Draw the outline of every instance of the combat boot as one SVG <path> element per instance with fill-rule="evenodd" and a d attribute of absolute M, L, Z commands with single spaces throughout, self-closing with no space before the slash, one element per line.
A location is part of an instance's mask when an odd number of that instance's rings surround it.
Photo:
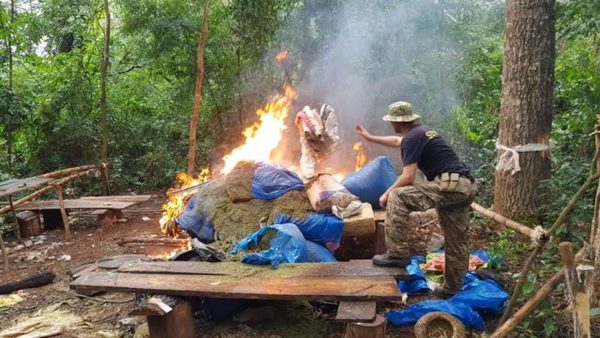
<path fill-rule="evenodd" d="M 374 265 L 386 267 L 396 267 L 403 268 L 410 264 L 410 257 L 395 257 L 391 256 L 387 254 L 373 256 L 372 261 Z"/>

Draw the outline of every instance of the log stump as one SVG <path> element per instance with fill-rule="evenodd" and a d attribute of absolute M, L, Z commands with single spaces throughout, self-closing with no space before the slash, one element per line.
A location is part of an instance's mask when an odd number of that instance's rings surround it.
<path fill-rule="evenodd" d="M 16 218 L 17 222 L 20 232 L 22 238 L 32 237 L 40 234 L 41 230 L 41 222 L 39 213 L 32 211 L 23 211 L 16 214 Z"/>

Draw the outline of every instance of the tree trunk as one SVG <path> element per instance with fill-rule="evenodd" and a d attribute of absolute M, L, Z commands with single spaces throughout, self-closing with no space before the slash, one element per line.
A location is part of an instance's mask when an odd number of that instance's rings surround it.
<path fill-rule="evenodd" d="M 110 10 L 108 0 L 104 0 L 104 7 L 106 23 L 104 34 L 104 40 L 103 57 L 101 65 L 101 81 L 100 104 L 101 115 L 102 137 L 101 156 L 101 160 L 103 163 L 107 163 L 108 153 L 108 139 L 109 135 L 108 118 L 107 86 L 107 81 L 109 65 L 110 49 L 110 33 L 111 27 Z"/>
<path fill-rule="evenodd" d="M 13 58 L 12 43 L 13 35 L 15 11 L 15 0 L 10 0 L 10 22 L 11 30 L 7 40 L 8 64 L 9 64 L 8 71 L 8 93 L 7 104 L 9 115 L 7 122 L 6 130 L 7 152 L 7 158 L 8 172 L 13 174 L 13 166 L 12 162 L 13 152 L 13 141 L 12 120 L 13 118 L 11 110 L 12 110 L 13 92 Z"/>
<path fill-rule="evenodd" d="M 203 11 L 201 29 L 201 35 L 199 41 L 197 52 L 197 78 L 195 88 L 193 111 L 190 122 L 188 156 L 187 175 L 195 175 L 196 157 L 196 138 L 199 113 L 204 73 L 203 58 L 204 50 L 208 36 L 208 0 L 203 0 Z"/>
<path fill-rule="evenodd" d="M 529 0 L 506 0 L 505 41 L 503 71 L 502 96 L 498 143 L 504 146 L 513 147 L 531 144 L 540 144 L 547 145 L 549 141 L 552 117 L 554 64 L 555 57 L 554 0 L 533 1 Z M 537 198 L 539 181 L 550 177 L 550 159 L 548 150 L 542 151 L 519 151 L 521 171 L 513 175 L 508 171 L 497 171 L 495 177 L 494 210 L 508 218 L 515 219 L 534 216 L 539 202 Z"/>

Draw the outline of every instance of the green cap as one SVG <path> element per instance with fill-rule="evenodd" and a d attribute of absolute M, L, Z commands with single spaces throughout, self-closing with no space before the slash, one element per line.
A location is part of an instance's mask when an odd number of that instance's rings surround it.
<path fill-rule="evenodd" d="M 395 122 L 412 122 L 422 117 L 413 112 L 412 105 L 408 102 L 402 101 L 398 101 L 389 105 L 387 114 L 383 118 L 384 121 Z"/>

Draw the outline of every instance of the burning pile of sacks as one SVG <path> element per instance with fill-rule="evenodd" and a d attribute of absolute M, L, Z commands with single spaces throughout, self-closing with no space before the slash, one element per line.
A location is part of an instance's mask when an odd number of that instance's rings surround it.
<path fill-rule="evenodd" d="M 339 246 L 346 223 L 358 214 L 378 208 L 379 196 L 395 182 L 396 175 L 389 160 L 383 156 L 375 159 L 359 171 L 349 175 L 340 183 L 330 174 L 321 174 L 306 183 L 295 173 L 278 165 L 263 163 L 241 162 L 226 176 L 209 181 L 188 201 L 183 212 L 175 221 L 180 229 L 206 243 L 225 242 L 233 254 L 239 254 L 245 263 L 277 266 L 282 263 L 319 262 L 335 261 L 333 253 Z"/>

